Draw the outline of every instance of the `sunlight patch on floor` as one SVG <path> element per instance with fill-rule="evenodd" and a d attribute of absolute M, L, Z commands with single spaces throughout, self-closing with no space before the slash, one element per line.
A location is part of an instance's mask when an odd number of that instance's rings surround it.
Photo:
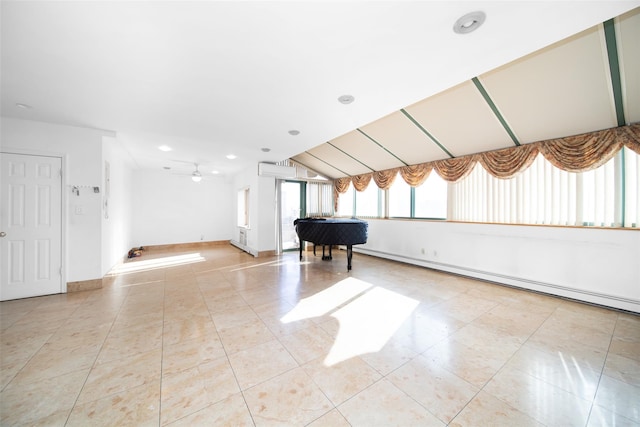
<path fill-rule="evenodd" d="M 113 268 L 109 273 L 110 276 L 121 274 L 125 274 L 144 271 L 195 263 L 204 262 L 205 258 L 199 253 L 193 253 L 191 254 L 179 255 L 167 257 L 156 258 L 145 260 L 139 260 L 127 262 Z"/>
<path fill-rule="evenodd" d="M 321 316 L 336 309 L 341 305 L 365 291 L 372 286 L 370 283 L 353 278 L 347 278 L 310 297 L 302 299 L 292 310 L 280 319 L 282 323 L 288 323 L 300 320 Z"/>
<path fill-rule="evenodd" d="M 339 331 L 331 350 L 323 362 L 327 367 L 359 355 L 380 351 L 403 323 L 411 314 L 418 305 L 419 301 L 380 287 L 375 287 L 331 315 L 339 321 Z"/>
<path fill-rule="evenodd" d="M 312 296 L 301 300 L 292 310 L 280 319 L 282 323 L 289 323 L 301 320 L 322 316 L 328 313 L 339 321 L 339 330 L 333 346 L 323 362 L 327 367 L 356 356 L 379 351 L 389 340 L 403 323 L 408 318 L 418 305 L 419 301 L 364 281 L 353 278 L 347 278 Z"/>

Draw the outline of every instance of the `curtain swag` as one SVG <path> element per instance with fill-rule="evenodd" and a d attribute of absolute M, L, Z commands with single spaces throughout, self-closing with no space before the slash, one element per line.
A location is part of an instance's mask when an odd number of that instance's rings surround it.
<path fill-rule="evenodd" d="M 356 176 L 336 179 L 334 185 L 336 193 L 345 193 L 352 182 L 356 191 L 364 191 L 372 178 L 380 189 L 390 189 L 398 172 L 408 184 L 415 187 L 425 182 L 433 168 L 447 182 L 456 182 L 468 176 L 478 162 L 494 177 L 502 179 L 510 179 L 528 168 L 540 152 L 551 163 L 560 169 L 570 172 L 583 172 L 595 169 L 606 163 L 624 146 L 640 154 L 640 122 L 631 125 L 562 138 L 549 140 L 488 152 L 391 169 Z"/>
<path fill-rule="evenodd" d="M 379 188 L 383 190 L 389 189 L 393 184 L 395 180 L 398 173 L 398 168 L 394 169 L 391 169 L 380 171 L 373 172 L 372 176 L 374 181 Z"/>
<path fill-rule="evenodd" d="M 348 189 L 351 182 L 351 178 L 349 177 L 342 177 L 344 178 L 339 178 L 334 181 L 334 187 L 337 192 L 337 193 L 341 194 L 345 193 Z"/>
<path fill-rule="evenodd" d="M 351 180 L 353 185 L 356 190 L 361 192 L 365 190 L 369 184 L 372 178 L 373 173 L 366 173 L 368 174 L 357 175 L 352 177 Z"/>
<path fill-rule="evenodd" d="M 539 152 L 538 147 L 534 144 L 521 145 L 522 146 L 489 152 L 481 153 L 478 160 L 485 170 L 493 176 L 500 179 L 510 179 L 528 168 L 532 164 Z"/>
<path fill-rule="evenodd" d="M 449 182 L 456 182 L 464 178 L 470 174 L 479 158 L 479 155 L 474 155 L 464 156 L 450 159 L 440 160 L 433 163 L 434 168 L 439 175 L 445 180 Z"/>
<path fill-rule="evenodd" d="M 426 181 L 434 167 L 429 163 L 421 163 L 423 164 L 413 165 L 407 166 L 400 168 L 400 174 L 407 184 L 413 187 L 417 187 L 421 185 Z"/>

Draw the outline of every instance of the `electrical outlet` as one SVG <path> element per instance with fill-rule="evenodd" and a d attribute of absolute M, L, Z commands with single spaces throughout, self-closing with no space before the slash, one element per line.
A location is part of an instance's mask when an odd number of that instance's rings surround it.
<path fill-rule="evenodd" d="M 84 206 L 82 205 L 76 205 L 75 208 L 75 214 L 78 215 L 83 215 L 85 214 L 84 210 Z"/>

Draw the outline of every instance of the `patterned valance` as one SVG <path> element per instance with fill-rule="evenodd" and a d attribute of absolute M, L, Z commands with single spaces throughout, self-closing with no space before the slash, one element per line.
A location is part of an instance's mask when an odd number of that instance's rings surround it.
<path fill-rule="evenodd" d="M 433 169 L 432 165 L 428 163 L 422 163 L 424 164 L 413 165 L 407 166 L 400 168 L 400 174 L 407 184 L 413 187 L 417 187 L 421 185 L 426 181 L 430 174 Z"/>
<path fill-rule="evenodd" d="M 425 182 L 433 168 L 447 182 L 456 182 L 466 177 L 473 169 L 478 162 L 494 177 L 502 179 L 510 179 L 529 167 L 540 152 L 551 163 L 560 169 L 570 172 L 584 172 L 597 168 L 607 162 L 624 146 L 640 154 L 640 123 L 562 138 L 543 141 L 505 149 L 408 166 L 349 177 L 336 179 L 334 184 L 337 193 L 344 193 L 352 182 L 357 191 L 365 191 L 372 177 L 380 189 L 388 189 L 393 183 L 398 172 L 408 184 L 415 187 Z"/>
<path fill-rule="evenodd" d="M 353 176 L 351 180 L 354 187 L 357 191 L 364 191 L 367 187 L 372 178 L 372 173 L 367 173 L 369 174 L 365 174 Z"/>
<path fill-rule="evenodd" d="M 377 186 L 381 189 L 385 190 L 390 188 L 393 184 L 398 173 L 398 169 L 391 169 L 387 170 L 373 172 L 373 179 Z"/>

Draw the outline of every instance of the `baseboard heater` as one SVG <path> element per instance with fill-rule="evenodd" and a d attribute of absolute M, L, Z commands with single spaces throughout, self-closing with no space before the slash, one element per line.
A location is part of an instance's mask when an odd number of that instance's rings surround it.
<path fill-rule="evenodd" d="M 568 298 L 580 301 L 633 312 L 640 313 L 640 301 L 634 299 L 577 289 L 564 286 L 531 280 L 473 269 L 442 263 L 404 256 L 363 248 L 354 248 L 354 252 L 377 257 L 438 270 L 517 288 L 530 290 L 556 296 Z"/>
<path fill-rule="evenodd" d="M 254 256 L 254 257 L 258 257 L 259 253 L 255 250 L 237 241 L 231 239 L 230 244 L 232 245 Z"/>

